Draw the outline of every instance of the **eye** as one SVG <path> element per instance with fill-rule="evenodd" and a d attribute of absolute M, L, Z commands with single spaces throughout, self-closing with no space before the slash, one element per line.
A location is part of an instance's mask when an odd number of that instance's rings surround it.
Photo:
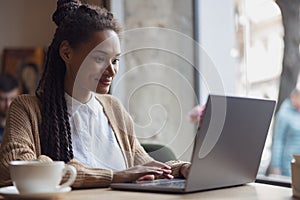
<path fill-rule="evenodd" d="M 118 63 L 120 59 L 118 58 L 116 58 L 112 60 L 112 64 L 118 64 Z"/>
<path fill-rule="evenodd" d="M 105 58 L 103 57 L 95 57 L 95 59 L 97 63 L 101 63 L 105 61 Z"/>

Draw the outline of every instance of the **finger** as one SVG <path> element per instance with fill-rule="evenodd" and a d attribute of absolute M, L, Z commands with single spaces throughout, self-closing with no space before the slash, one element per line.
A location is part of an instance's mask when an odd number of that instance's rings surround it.
<path fill-rule="evenodd" d="M 163 174 L 171 174 L 172 172 L 172 170 L 171 169 L 167 169 L 156 167 L 147 167 L 148 170 L 147 171 L 151 173 L 152 172 L 157 172 Z"/>
<path fill-rule="evenodd" d="M 157 176 L 162 175 L 164 174 L 163 169 L 155 167 L 147 167 L 145 168 L 137 174 L 141 175 L 139 176 L 141 177 L 147 175 L 153 175 Z"/>
<path fill-rule="evenodd" d="M 162 170 L 164 174 L 171 174 L 172 172 L 173 171 L 168 169 L 164 169 Z"/>
<path fill-rule="evenodd" d="M 151 166 L 167 169 L 171 169 L 171 167 L 164 163 L 157 161 L 154 161 L 144 164 L 144 166 Z"/>
<path fill-rule="evenodd" d="M 143 167 L 138 170 L 140 170 L 139 175 L 137 178 L 142 177 L 146 175 L 154 175 L 156 177 L 160 177 L 158 176 L 165 177 L 169 178 L 168 174 L 171 174 L 172 171 L 168 169 L 163 169 L 158 167 L 148 166 L 141 166 Z"/>
<path fill-rule="evenodd" d="M 173 175 L 169 174 L 167 174 L 166 177 L 168 179 L 173 179 L 175 177 Z"/>
<path fill-rule="evenodd" d="M 137 180 L 137 182 L 142 181 L 148 181 L 156 179 L 155 178 L 155 176 L 151 174 L 150 175 L 146 175 L 141 177 Z"/>
<path fill-rule="evenodd" d="M 175 177 L 173 175 L 169 174 L 162 174 L 164 175 L 156 176 L 156 179 L 172 179 Z"/>

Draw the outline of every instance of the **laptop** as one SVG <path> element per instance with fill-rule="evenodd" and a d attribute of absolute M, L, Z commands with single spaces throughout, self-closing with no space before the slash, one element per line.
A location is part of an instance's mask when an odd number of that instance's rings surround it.
<path fill-rule="evenodd" d="M 160 179 L 152 181 L 147 181 L 128 183 L 114 183 L 110 185 L 112 189 L 162 192 L 175 193 L 184 193 L 209 190 L 214 189 L 242 185 L 255 181 L 269 128 L 273 114 L 276 102 L 273 100 L 217 95 L 209 95 L 207 100 L 205 112 L 203 116 L 202 123 L 195 136 L 194 145 L 189 174 L 186 179 L 175 179 L 171 180 L 165 179 Z"/>

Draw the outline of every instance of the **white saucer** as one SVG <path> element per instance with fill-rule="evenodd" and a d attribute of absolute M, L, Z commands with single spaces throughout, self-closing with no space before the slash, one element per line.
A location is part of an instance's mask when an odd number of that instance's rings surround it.
<path fill-rule="evenodd" d="M 7 186 L 9 187 L 4 187 L 0 188 L 0 195 L 4 197 L 6 199 L 53 199 L 54 197 L 58 197 L 63 195 L 71 191 L 71 187 L 65 187 L 56 191 L 52 192 L 43 193 L 29 194 L 19 194 L 19 193 L 15 186 Z"/>

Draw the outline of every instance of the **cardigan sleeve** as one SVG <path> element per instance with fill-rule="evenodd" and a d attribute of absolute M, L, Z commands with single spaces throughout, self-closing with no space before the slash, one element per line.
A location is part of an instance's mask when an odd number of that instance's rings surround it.
<path fill-rule="evenodd" d="M 132 145 L 134 157 L 134 165 L 141 165 L 150 162 L 154 160 L 144 149 L 141 145 L 136 136 L 134 131 L 133 122 L 132 118 L 129 115 L 129 126 L 128 131 L 130 136 L 131 134 Z"/>
<path fill-rule="evenodd" d="M 34 115 L 31 116 L 26 108 L 26 99 L 19 97 L 13 101 L 10 107 L 8 116 L 7 117 L 5 130 L 2 144 L 0 150 L 0 185 L 7 185 L 11 184 L 10 176 L 9 171 L 9 162 L 13 160 L 38 160 L 36 159 L 46 160 L 51 159 L 46 157 L 46 156 L 39 158 L 39 150 L 36 144 L 38 138 L 35 138 L 38 127 Z"/>
<path fill-rule="evenodd" d="M 107 187 L 111 184 L 113 176 L 113 174 L 112 170 L 107 169 L 95 168 L 87 166 L 74 159 L 67 163 L 75 167 L 77 171 L 77 175 L 75 180 L 73 184 L 72 185 L 73 188 L 90 188 Z M 63 182 L 64 182 L 69 178 L 69 174 L 68 174 L 63 177 L 62 183 Z"/>

